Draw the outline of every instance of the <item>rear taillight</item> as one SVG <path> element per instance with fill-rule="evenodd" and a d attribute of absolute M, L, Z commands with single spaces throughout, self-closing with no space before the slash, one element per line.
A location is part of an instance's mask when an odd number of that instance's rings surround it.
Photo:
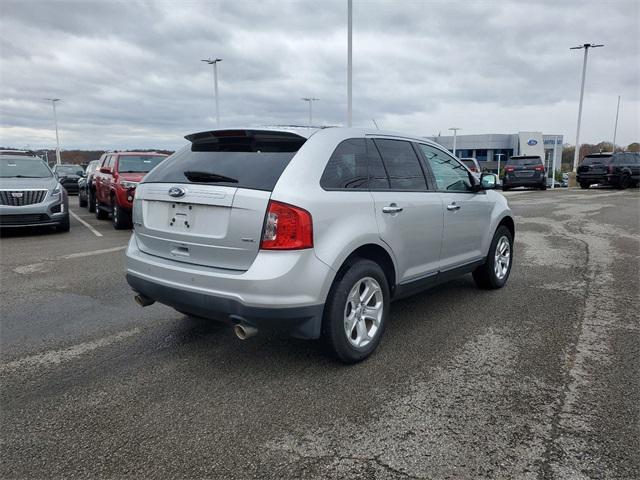
<path fill-rule="evenodd" d="M 536 166 L 534 168 L 535 171 L 544 171 L 544 166 L 540 165 Z"/>
<path fill-rule="evenodd" d="M 513 172 L 514 170 L 514 168 L 512 167 L 509 167 L 505 168 L 505 171 L 508 172 Z"/>
<path fill-rule="evenodd" d="M 313 237 L 312 218 L 310 213 L 303 209 L 283 203 L 275 201 L 270 201 L 268 205 L 266 217 L 260 247 L 261 249 L 270 250 L 282 250 L 303 249 L 313 247 Z"/>

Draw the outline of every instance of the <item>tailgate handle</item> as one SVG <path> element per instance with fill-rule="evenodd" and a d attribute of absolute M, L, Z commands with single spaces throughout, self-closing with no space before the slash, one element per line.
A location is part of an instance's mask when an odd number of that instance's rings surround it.
<path fill-rule="evenodd" d="M 180 246 L 176 247 L 170 251 L 171 255 L 177 256 L 181 256 L 186 257 L 190 256 L 189 249 L 186 247 Z"/>

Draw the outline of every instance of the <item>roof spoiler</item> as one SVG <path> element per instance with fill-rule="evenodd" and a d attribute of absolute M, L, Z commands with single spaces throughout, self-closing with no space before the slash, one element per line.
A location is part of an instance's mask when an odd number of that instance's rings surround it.
<path fill-rule="evenodd" d="M 184 138 L 193 144 L 204 143 L 217 143 L 226 138 L 233 138 L 238 139 L 251 137 L 262 140 L 272 140 L 274 141 L 281 140 L 285 141 L 300 140 L 304 141 L 306 138 L 295 133 L 283 131 L 271 130 L 247 129 L 223 129 L 219 130 L 204 131 L 187 135 Z"/>

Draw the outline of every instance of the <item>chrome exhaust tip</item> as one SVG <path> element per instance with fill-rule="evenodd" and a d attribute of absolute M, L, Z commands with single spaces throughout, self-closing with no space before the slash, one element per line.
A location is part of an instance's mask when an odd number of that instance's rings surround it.
<path fill-rule="evenodd" d="M 139 306 L 144 307 L 151 305 L 155 303 L 155 300 L 149 298 L 139 294 L 134 296 L 134 299 Z"/>
<path fill-rule="evenodd" d="M 246 340 L 251 337 L 256 335 L 258 333 L 258 329 L 249 325 L 235 324 L 234 327 L 234 332 L 237 337 L 241 340 Z"/>

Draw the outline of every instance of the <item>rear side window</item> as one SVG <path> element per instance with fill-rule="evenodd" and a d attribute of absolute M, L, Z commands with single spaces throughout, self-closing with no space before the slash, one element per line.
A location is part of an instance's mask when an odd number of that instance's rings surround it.
<path fill-rule="evenodd" d="M 214 131 L 191 135 L 186 138 L 193 143 L 177 151 L 152 170 L 145 178 L 144 183 L 187 183 L 228 186 L 259 190 L 272 191 L 285 168 L 305 141 L 303 137 L 291 134 L 263 131 Z"/>
<path fill-rule="evenodd" d="M 328 162 L 320 181 L 321 187 L 328 190 L 347 190 L 388 189 L 389 185 L 386 173 L 378 152 L 372 141 L 364 138 L 346 139 L 338 145 Z"/>
<path fill-rule="evenodd" d="M 320 181 L 321 187 L 325 189 L 368 189 L 368 182 L 369 178 L 368 169 L 367 149 L 365 139 L 363 138 L 355 138 L 342 141 L 337 147 L 331 156 L 324 171 Z"/>
<path fill-rule="evenodd" d="M 423 171 L 418 158 L 411 143 L 402 140 L 376 139 L 375 143 L 379 150 L 388 175 L 391 190 L 399 190 L 422 191 L 427 190 L 427 186 Z"/>

